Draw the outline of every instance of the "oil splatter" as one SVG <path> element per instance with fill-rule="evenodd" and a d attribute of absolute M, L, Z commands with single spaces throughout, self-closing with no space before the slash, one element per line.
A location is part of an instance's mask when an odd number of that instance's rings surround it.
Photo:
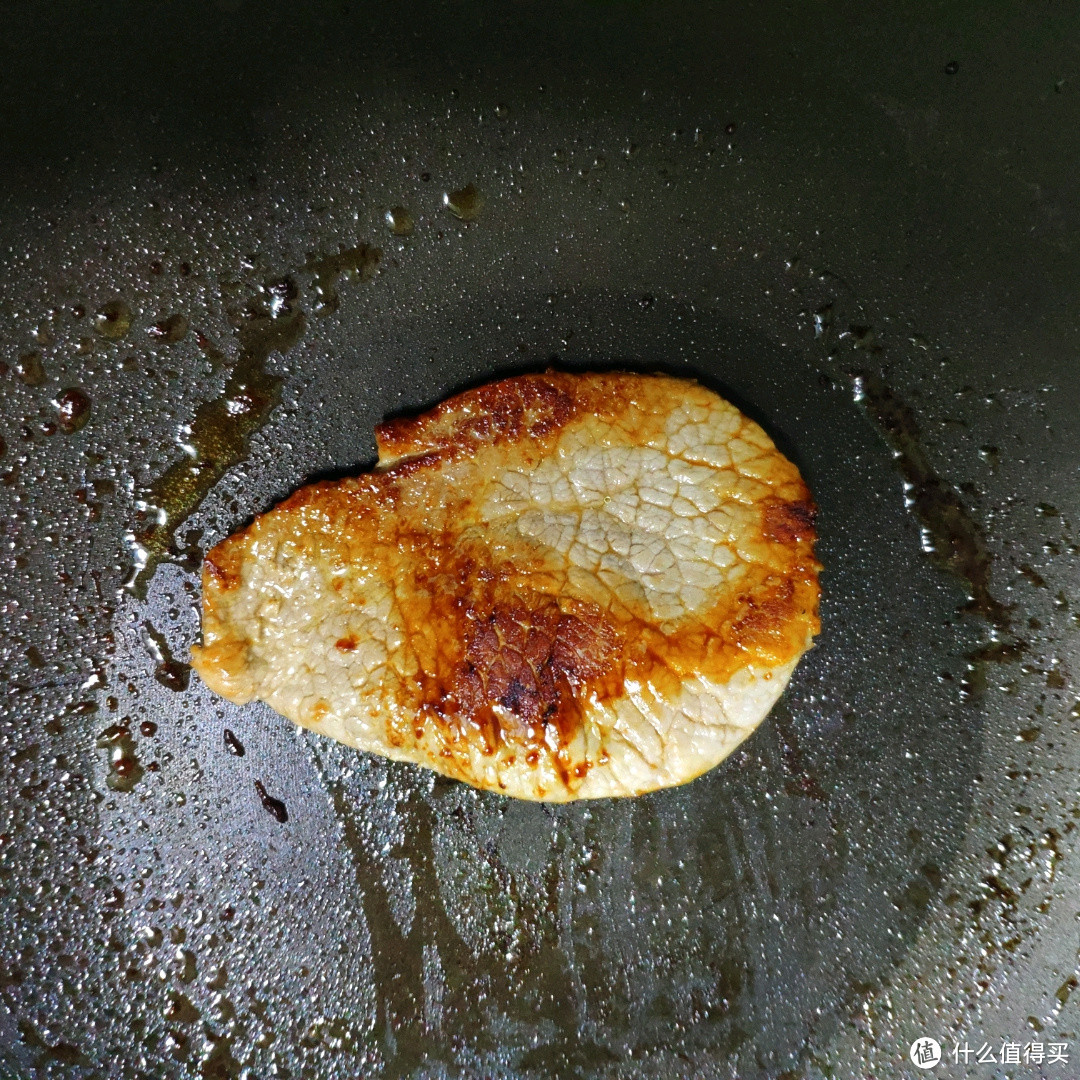
<path fill-rule="evenodd" d="M 1004 642 L 1000 641 L 992 641 L 976 649 L 971 655 L 971 659 L 976 662 L 1008 664 L 1018 660 L 1027 652 L 1027 646 L 1025 642 L 1019 641 Z"/>
<path fill-rule="evenodd" d="M 221 396 L 200 406 L 184 432 L 184 456 L 156 479 L 137 504 L 140 517 L 126 538 L 133 555 L 133 572 L 124 587 L 144 599 L 146 586 L 160 562 L 171 557 L 182 558 L 184 553 L 174 550 L 175 533 L 224 474 L 246 456 L 252 436 L 265 424 L 279 400 L 283 379 L 266 370 L 271 353 L 287 354 L 302 338 L 306 329 L 306 314 L 297 302 L 298 290 L 293 278 L 286 276 L 263 285 L 256 296 L 232 316 L 237 333 L 238 354 Z M 342 274 L 368 280 L 374 275 L 382 255 L 378 248 L 363 244 L 331 256 L 309 259 L 303 269 L 314 276 L 317 314 L 324 315 L 336 309 L 339 302 L 335 284 Z M 227 355 L 204 335 L 197 332 L 197 344 L 214 366 L 229 366 Z"/>
<path fill-rule="evenodd" d="M 415 225 L 414 220 L 408 209 L 403 206 L 396 206 L 386 212 L 385 219 L 387 226 L 393 235 L 401 237 L 410 235 L 414 230 Z"/>
<path fill-rule="evenodd" d="M 154 341 L 170 344 L 180 342 L 186 335 L 189 328 L 189 323 L 187 318 L 181 314 L 174 314 L 152 325 L 148 330 L 149 335 Z"/>
<path fill-rule="evenodd" d="M 181 692 L 187 689 L 189 682 L 191 669 L 189 664 L 176 660 L 172 654 L 166 638 L 147 620 L 143 625 L 141 636 L 144 644 L 156 663 L 153 675 L 156 681 L 170 690 Z"/>
<path fill-rule="evenodd" d="M 65 433 L 71 434 L 81 429 L 88 420 L 91 408 L 91 398 L 81 389 L 76 387 L 64 390 L 55 400 L 58 424 Z"/>
<path fill-rule="evenodd" d="M 920 433 L 912 410 L 877 374 L 861 371 L 852 374 L 855 399 L 862 405 L 889 445 L 904 482 L 905 502 L 922 526 L 922 547 L 935 563 L 961 580 L 966 586 L 970 599 L 967 609 L 984 617 L 998 630 L 1008 630 L 1009 610 L 990 593 L 991 557 L 981 534 L 955 489 L 935 473 L 920 440 Z"/>
<path fill-rule="evenodd" d="M 161 561 L 168 558 L 176 531 L 223 475 L 246 455 L 251 438 L 265 423 L 279 400 L 283 380 L 267 370 L 266 363 L 272 353 L 286 353 L 303 338 L 306 322 L 303 310 L 296 305 L 297 289 L 291 279 L 287 278 L 266 284 L 259 295 L 236 316 L 239 356 L 221 397 L 200 405 L 185 433 L 185 456 L 164 472 L 149 488 L 139 506 L 142 520 L 126 536 L 134 557 L 134 570 L 125 587 L 143 599 L 147 583 Z"/>
<path fill-rule="evenodd" d="M 310 256 L 302 270 L 314 275 L 314 287 L 316 298 L 314 313 L 318 316 L 329 315 L 338 309 L 341 300 L 336 287 L 339 277 L 357 277 L 362 281 L 369 281 L 376 272 L 382 256 L 381 249 L 363 243 L 351 248 L 341 250 L 338 254 L 321 257 Z"/>
<path fill-rule="evenodd" d="M 197 1023 L 203 1016 L 187 996 L 181 992 L 175 991 L 169 995 L 169 1003 L 163 1014 L 166 1020 L 179 1023 Z"/>
<path fill-rule="evenodd" d="M 224 743 L 228 751 L 235 756 L 241 757 L 245 755 L 246 751 L 242 743 L 231 729 L 225 728 L 223 735 Z"/>
<path fill-rule="evenodd" d="M 13 369 L 17 377 L 25 384 L 31 386 L 41 386 L 45 380 L 45 371 L 40 351 L 34 350 L 23 354 L 15 361 Z"/>
<path fill-rule="evenodd" d="M 97 333 L 108 340 L 115 341 L 122 339 L 129 331 L 132 321 L 132 313 L 130 308 L 124 301 L 117 299 L 104 304 L 93 317 L 93 325 Z"/>
<path fill-rule="evenodd" d="M 196 342 L 199 348 L 210 362 L 214 368 L 223 368 L 229 366 L 229 357 L 214 341 L 200 331 L 196 330 Z"/>
<path fill-rule="evenodd" d="M 285 823 L 290 819 L 284 802 L 269 795 L 261 781 L 255 780 L 254 785 L 264 808 L 280 823 Z"/>
<path fill-rule="evenodd" d="M 96 740 L 96 747 L 109 751 L 109 772 L 106 778 L 107 785 L 113 790 L 124 792 L 132 790 L 145 773 L 137 758 L 135 746 L 127 723 L 113 724 L 103 731 Z"/>
<path fill-rule="evenodd" d="M 475 185 L 470 183 L 458 190 L 444 193 L 443 200 L 445 208 L 456 217 L 464 221 L 472 221 L 477 218 L 484 205 L 483 197 Z"/>
<path fill-rule="evenodd" d="M 787 778 L 784 785 L 784 790 L 787 795 L 802 796 L 820 802 L 829 802 L 829 796 L 822 788 L 816 776 L 810 771 L 800 746 L 793 718 L 787 708 L 774 710 L 775 728 L 780 740 L 782 768 Z"/>
<path fill-rule="evenodd" d="M 75 1044 L 62 1041 L 48 1042 L 29 1021 L 19 1019 L 18 1024 L 19 1038 L 24 1045 L 39 1052 L 35 1062 L 36 1068 L 45 1069 L 55 1063 L 68 1066 L 77 1065 L 85 1065 L 89 1063 L 85 1054 Z"/>
<path fill-rule="evenodd" d="M 242 1074 L 242 1066 L 232 1053 L 232 1043 L 227 1036 L 207 1033 L 209 1044 L 200 1063 L 200 1075 L 203 1080 L 235 1080 Z"/>

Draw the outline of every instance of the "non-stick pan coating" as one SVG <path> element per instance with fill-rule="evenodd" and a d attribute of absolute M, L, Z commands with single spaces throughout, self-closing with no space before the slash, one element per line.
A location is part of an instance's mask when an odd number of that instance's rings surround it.
<path fill-rule="evenodd" d="M 225 1 L 202 10 L 115 8 L 93 25 L 74 7 L 16 7 L 0 50 L 0 301 L 4 628 L 0 832 L 0 1047 L 10 1076 L 765 1077 L 908 1075 L 910 1042 L 931 1034 L 948 1055 L 935 1075 L 964 1074 L 953 1044 L 1075 1039 L 1076 604 L 1076 155 L 1080 116 L 1074 15 L 897 5 L 895 10 L 647 4 L 259 7 Z M 757 418 L 801 468 L 820 506 L 823 633 L 772 716 L 732 760 L 692 785 L 633 800 L 547 808 L 504 800 L 303 734 L 261 705 L 235 708 L 214 697 L 182 664 L 198 632 L 197 554 L 312 477 L 359 471 L 373 459 L 372 425 L 503 373 L 548 367 L 665 370 L 699 378 Z M 266 394 L 246 448 L 225 439 L 206 498 L 178 501 L 175 548 L 142 590 L 124 591 L 137 536 L 202 404 L 221 400 L 245 355 Z M 383 250 L 372 280 L 313 267 L 364 242 Z M 297 321 L 263 363 L 244 330 L 274 314 Z M 474 222 L 458 221 L 442 197 L 473 183 L 484 201 Z M 393 236 L 384 215 L 402 205 L 416 221 L 411 237 Z"/>

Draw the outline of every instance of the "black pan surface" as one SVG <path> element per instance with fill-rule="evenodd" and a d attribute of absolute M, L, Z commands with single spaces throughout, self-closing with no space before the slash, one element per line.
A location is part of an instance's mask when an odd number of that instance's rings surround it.
<path fill-rule="evenodd" d="M 990 1042 L 1005 1076 L 1069 1076 L 1076 1032 L 1076 628 L 1077 264 L 1078 18 L 1053 5 L 754 6 L 598 2 L 566 5 L 268 6 L 226 0 L 208 7 L 14 8 L 0 51 L 0 277 L 3 672 L 0 834 L 0 1070 L 15 1077 L 887 1077 L 912 1075 L 911 1042 L 932 1035 L 946 1056 L 933 1075 L 1000 1075 L 958 1049 Z M 183 662 L 198 633 L 198 554 L 310 478 L 358 471 L 374 459 L 372 425 L 503 373 L 549 367 L 667 370 L 701 379 L 758 419 L 801 468 L 820 505 L 824 632 L 770 719 L 728 763 L 689 786 L 629 801 L 550 807 L 511 802 L 301 734 L 262 705 L 235 709 L 208 692 Z M 1002 1043 L 1065 1044 L 1066 1061 L 1001 1065 Z M 479 194 L 474 220 L 461 221 L 444 204 L 471 183 Z M 405 207 L 413 233 L 395 236 L 384 216 Z M 141 551 L 151 563 L 126 590 Z"/>

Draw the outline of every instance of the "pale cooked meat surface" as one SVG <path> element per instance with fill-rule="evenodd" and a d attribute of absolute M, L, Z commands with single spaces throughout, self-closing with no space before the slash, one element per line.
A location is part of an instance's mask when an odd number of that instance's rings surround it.
<path fill-rule="evenodd" d="M 208 685 L 237 704 L 260 698 L 292 721 L 364 750 L 411 761 L 480 787 L 522 798 L 549 801 L 631 795 L 689 781 L 725 758 L 765 718 L 818 629 L 818 566 L 813 554 L 813 504 L 799 473 L 758 426 L 717 395 L 693 382 L 662 376 L 550 373 L 512 378 L 457 395 L 423 415 L 378 427 L 379 466 L 368 475 L 308 486 L 208 552 L 203 571 L 203 644 L 192 649 L 193 664 Z"/>

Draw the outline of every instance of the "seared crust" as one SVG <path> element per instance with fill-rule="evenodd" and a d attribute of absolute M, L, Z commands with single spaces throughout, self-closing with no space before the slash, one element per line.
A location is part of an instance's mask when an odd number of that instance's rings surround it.
<path fill-rule="evenodd" d="M 471 783 L 526 798 L 557 800 L 638 792 L 691 779 L 720 760 L 761 721 L 818 629 L 813 502 L 799 474 L 756 424 L 698 384 L 661 376 L 549 373 L 508 379 L 452 397 L 421 416 L 378 426 L 379 468 L 363 477 L 307 486 L 208 553 L 203 572 L 203 645 L 192 650 L 193 664 L 210 687 L 236 703 L 261 697 L 294 721 L 369 750 L 412 761 Z"/>

